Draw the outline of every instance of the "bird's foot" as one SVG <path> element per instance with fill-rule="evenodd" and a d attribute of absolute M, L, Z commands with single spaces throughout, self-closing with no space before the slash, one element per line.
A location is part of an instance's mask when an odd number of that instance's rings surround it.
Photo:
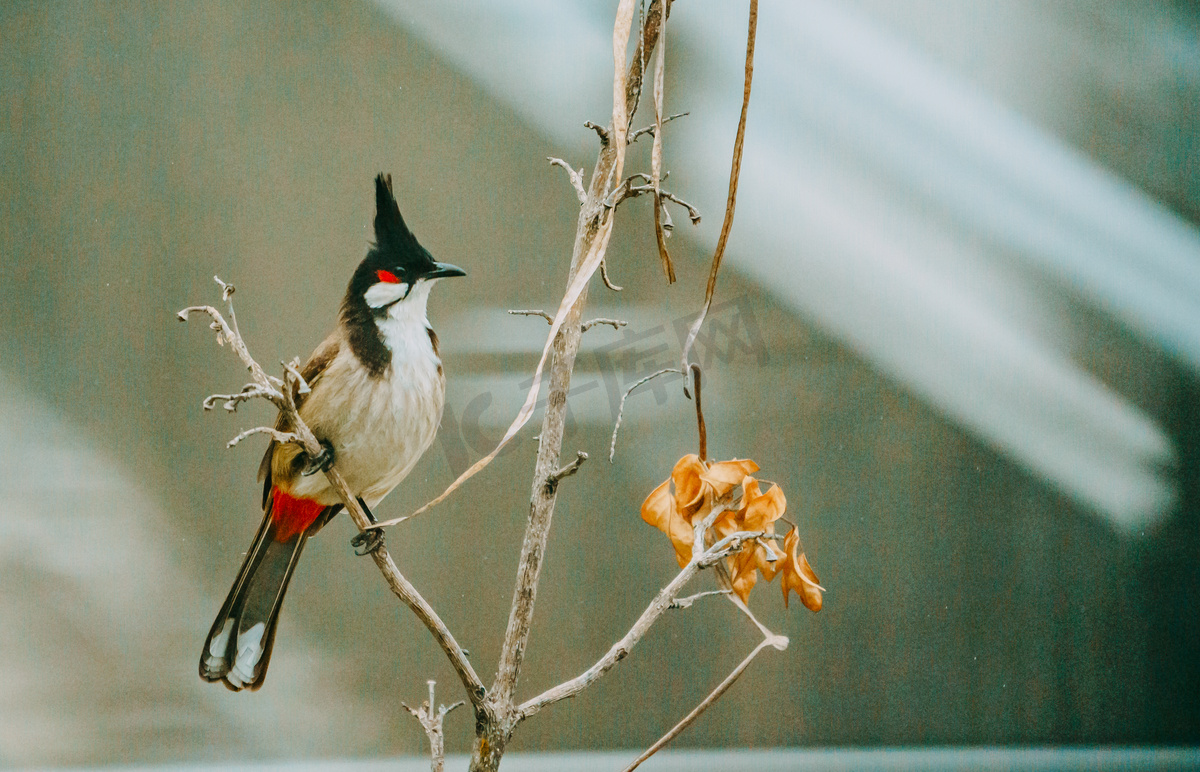
<path fill-rule="evenodd" d="M 307 464 L 301 473 L 304 476 L 309 476 L 321 472 L 328 471 L 333 465 L 335 461 L 335 452 L 331 443 L 326 440 L 320 440 L 321 451 L 315 456 L 309 456 Z"/>
<path fill-rule="evenodd" d="M 384 532 L 380 529 L 373 528 L 356 534 L 350 541 L 351 546 L 355 548 L 355 554 L 359 556 L 364 556 L 374 552 L 384 546 Z"/>

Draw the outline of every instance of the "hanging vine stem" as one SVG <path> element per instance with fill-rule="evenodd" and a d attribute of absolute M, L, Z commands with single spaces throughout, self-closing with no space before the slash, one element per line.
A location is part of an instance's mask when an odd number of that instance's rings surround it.
<path fill-rule="evenodd" d="M 758 0 L 750 0 L 747 43 L 744 71 L 744 83 L 742 107 L 735 139 L 725 214 L 717 246 L 714 253 L 707 284 L 704 303 L 700 312 L 690 329 L 682 352 L 680 370 L 686 370 L 691 349 L 711 306 L 715 290 L 717 277 L 733 223 L 737 191 L 742 159 L 742 154 L 752 83 L 758 8 Z"/>

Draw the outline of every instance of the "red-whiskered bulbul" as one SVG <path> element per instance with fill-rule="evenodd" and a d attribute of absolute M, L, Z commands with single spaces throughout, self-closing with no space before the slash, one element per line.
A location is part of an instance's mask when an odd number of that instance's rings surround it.
<path fill-rule="evenodd" d="M 272 649 L 281 603 L 305 542 L 343 507 L 323 472 L 334 463 L 368 512 L 407 476 L 434 438 L 443 411 L 445 379 L 436 336 L 427 319 L 426 306 L 431 287 L 440 278 L 466 275 L 458 266 L 436 262 L 406 226 L 393 194 L 390 175 L 376 177 L 375 243 L 355 271 L 343 299 L 338 326 L 315 350 L 300 372 L 312 391 L 295 395 L 300 415 L 321 442 L 323 452 L 313 459 L 296 444 L 270 443 L 260 466 L 264 516 L 250 550 L 204 644 L 198 672 L 205 681 L 222 681 L 230 690 L 257 689 L 262 685 Z M 277 425 L 282 431 L 290 428 L 282 416 Z"/>

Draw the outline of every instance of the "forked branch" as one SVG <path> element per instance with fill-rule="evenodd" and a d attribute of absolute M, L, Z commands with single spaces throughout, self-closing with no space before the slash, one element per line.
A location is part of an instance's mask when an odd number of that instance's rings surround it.
<path fill-rule="evenodd" d="M 764 535 L 764 532 L 738 531 L 704 548 L 705 535 L 717 518 L 728 509 L 718 504 L 705 519 L 696 525 L 691 559 L 669 584 L 658 593 L 627 633 L 609 649 L 607 653 L 579 676 L 556 686 L 521 704 L 518 709 L 521 720 L 531 716 L 550 704 L 572 697 L 584 690 L 623 660 L 664 612 L 674 607 L 680 592 L 699 571 L 714 565 L 740 550 L 745 543 Z"/>
<path fill-rule="evenodd" d="M 432 772 L 444 772 L 444 734 L 443 727 L 445 716 L 464 703 L 460 701 L 447 706 L 443 705 L 435 708 L 435 680 L 428 680 L 428 699 L 415 709 L 402 702 L 403 707 L 419 721 L 426 735 L 430 746 L 431 766 Z"/>

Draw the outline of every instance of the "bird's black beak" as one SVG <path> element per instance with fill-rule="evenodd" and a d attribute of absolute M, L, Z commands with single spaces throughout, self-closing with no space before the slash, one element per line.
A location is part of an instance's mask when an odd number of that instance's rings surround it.
<path fill-rule="evenodd" d="M 423 278 L 430 279 L 437 279 L 441 278 L 466 276 L 466 272 L 462 269 L 452 264 L 446 263 L 434 262 L 434 269 L 424 274 Z"/>

